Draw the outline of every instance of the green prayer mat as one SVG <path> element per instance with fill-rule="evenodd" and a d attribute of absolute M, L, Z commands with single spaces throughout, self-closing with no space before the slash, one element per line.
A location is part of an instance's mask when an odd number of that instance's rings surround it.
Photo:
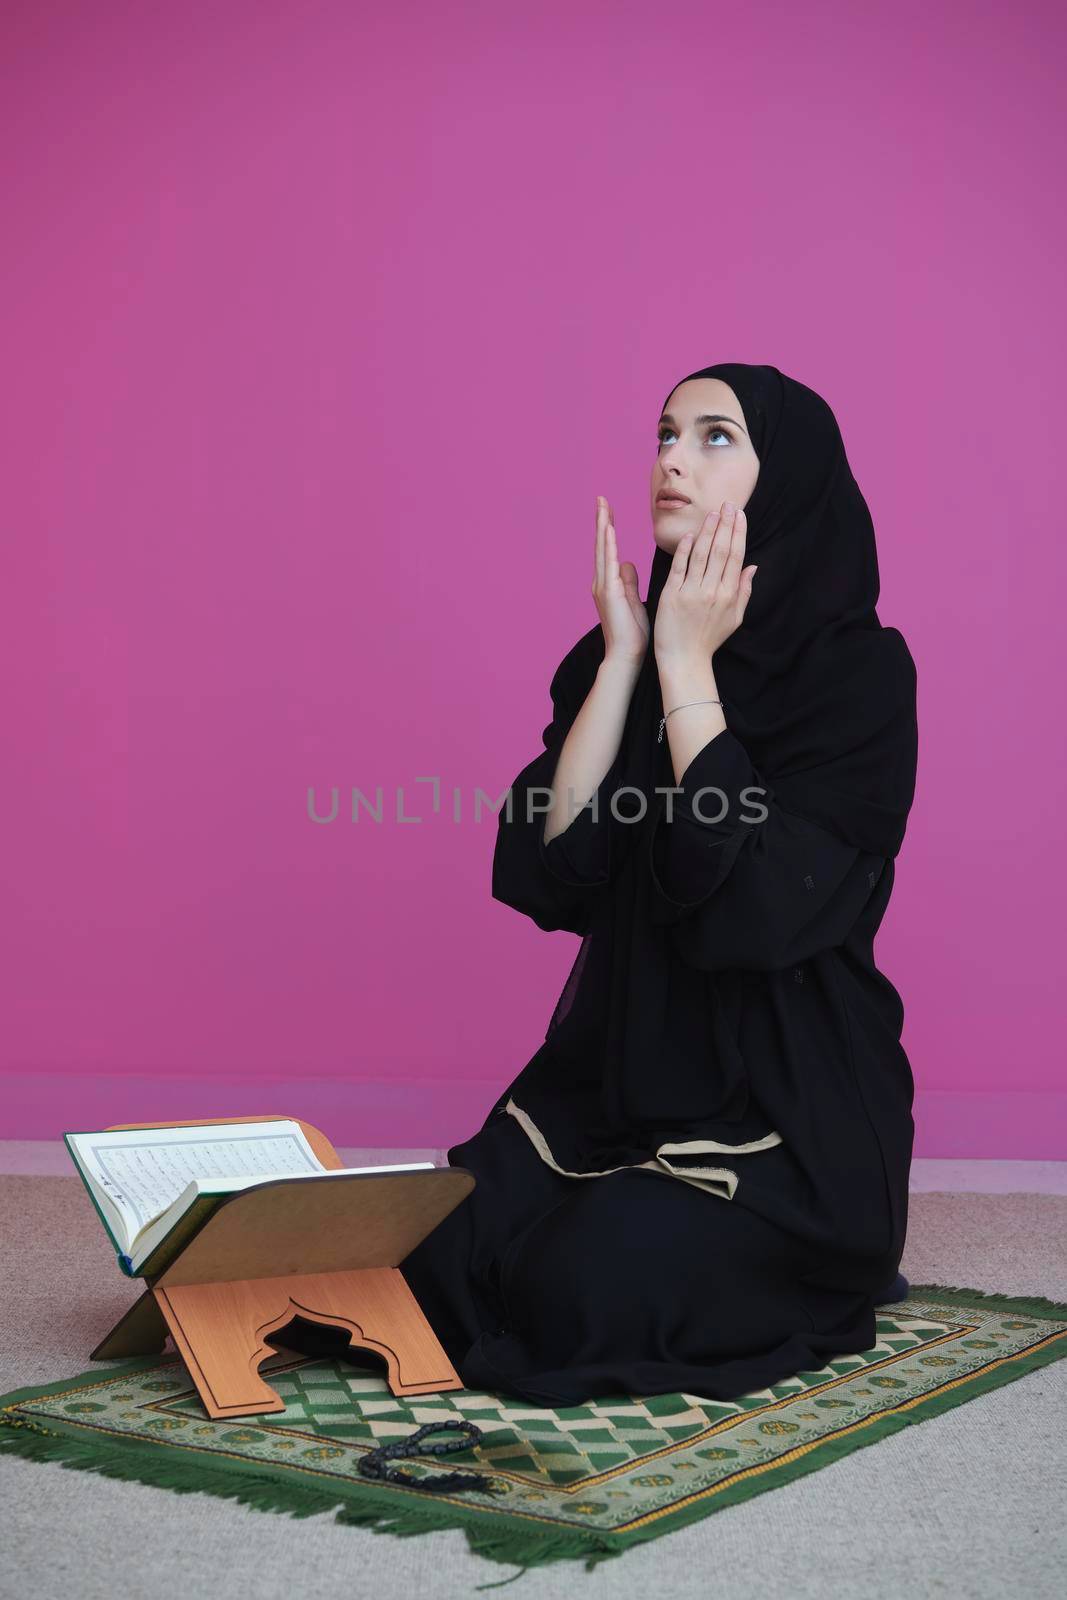
<path fill-rule="evenodd" d="M 397 1399 L 387 1387 L 384 1364 L 368 1353 L 366 1364 L 278 1352 L 260 1369 L 285 1401 L 285 1411 L 256 1418 L 210 1421 L 177 1354 L 132 1359 L 0 1397 L 0 1450 L 176 1490 L 223 1495 L 255 1509 L 306 1516 L 336 1509 L 335 1521 L 403 1535 L 462 1527 L 473 1553 L 526 1567 L 570 1557 L 594 1564 L 779 1485 L 1067 1355 L 1067 1305 L 930 1284 L 911 1286 L 907 1301 L 878 1308 L 875 1346 L 727 1402 L 681 1393 L 640 1397 L 612 1393 L 580 1406 L 549 1408 L 493 1393 L 466 1389 Z M 487 1474 L 491 1488 L 441 1492 L 370 1480 L 356 1469 L 360 1456 L 446 1417 L 467 1419 L 482 1429 L 481 1440 L 445 1455 L 395 1458 L 390 1463 L 419 1478 L 454 1471 Z M 468 1435 L 444 1430 L 426 1442 Z"/>

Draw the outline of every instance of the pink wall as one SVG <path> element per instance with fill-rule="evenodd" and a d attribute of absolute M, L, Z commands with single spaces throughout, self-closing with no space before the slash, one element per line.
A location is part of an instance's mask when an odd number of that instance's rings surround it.
<path fill-rule="evenodd" d="M 920 789 L 878 955 L 907 1004 L 906 1041 L 918 1085 L 919 1154 L 1067 1155 L 1063 1137 L 1063 688 L 1057 659 L 1063 608 L 1063 385 L 1051 359 L 1063 336 L 1059 8 L 923 4 L 622 7 L 617 0 L 538 5 L 181 4 L 8 0 L 3 21 L 5 418 L 4 667 L 2 1134 L 34 1138 L 125 1119 L 332 1107 L 326 1127 L 341 1143 L 445 1143 L 465 1136 L 537 1045 L 574 948 L 572 935 L 545 935 L 488 896 L 494 816 L 470 817 L 476 788 L 496 797 L 539 747 L 552 668 L 595 617 L 589 592 L 595 494 L 615 501 L 622 553 L 646 575 L 652 548 L 646 497 L 659 401 L 681 374 L 713 360 L 771 361 L 829 398 L 880 534 L 883 620 L 904 630 L 920 669 Z M 344 821 L 351 787 L 383 788 L 385 820 Z M 331 784 L 342 790 L 341 821 L 320 827 L 307 818 L 308 786 L 328 805 Z"/>

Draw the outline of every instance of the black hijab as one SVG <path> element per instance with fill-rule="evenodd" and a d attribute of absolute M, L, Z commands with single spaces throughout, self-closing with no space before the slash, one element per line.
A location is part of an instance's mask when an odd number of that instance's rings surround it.
<path fill-rule="evenodd" d="M 714 656 L 714 674 L 726 721 L 785 809 L 815 822 L 856 847 L 889 858 L 899 851 L 914 790 L 916 753 L 915 668 L 900 631 L 882 626 L 876 614 L 879 579 L 873 520 L 850 468 L 835 414 L 817 393 L 773 367 L 720 362 L 681 379 L 718 378 L 737 394 L 759 463 L 758 481 L 745 508 L 747 523 L 745 565 L 759 564 L 743 623 Z M 662 709 L 653 645 L 656 609 L 674 558 L 657 545 L 648 583 L 649 644 L 626 724 L 625 780 L 650 796 L 655 783 L 673 784 L 666 740 L 656 743 Z M 630 825 L 622 833 L 639 834 L 645 830 Z"/>

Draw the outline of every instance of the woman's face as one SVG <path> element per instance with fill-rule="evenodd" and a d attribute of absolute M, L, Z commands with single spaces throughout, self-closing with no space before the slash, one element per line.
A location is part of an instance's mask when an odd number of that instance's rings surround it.
<path fill-rule="evenodd" d="M 759 461 L 746 429 L 743 410 L 733 390 L 721 379 L 703 378 L 684 381 L 672 393 L 657 426 L 658 452 L 651 476 L 650 496 L 654 536 L 658 545 L 672 555 L 684 533 L 698 534 L 709 511 L 717 513 L 726 499 L 743 508 L 753 492 L 759 475 Z M 658 498 L 665 490 L 685 497 L 685 502 L 664 502 Z"/>

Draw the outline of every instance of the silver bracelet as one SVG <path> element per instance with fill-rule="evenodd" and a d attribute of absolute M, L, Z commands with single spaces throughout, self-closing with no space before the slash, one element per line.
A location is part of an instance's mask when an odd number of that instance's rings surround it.
<path fill-rule="evenodd" d="M 662 742 L 667 717 L 679 709 L 686 709 L 688 706 L 711 703 L 717 704 L 723 706 L 725 703 L 718 699 L 686 703 L 677 707 L 673 708 L 662 717 L 660 723 L 657 743 Z"/>

